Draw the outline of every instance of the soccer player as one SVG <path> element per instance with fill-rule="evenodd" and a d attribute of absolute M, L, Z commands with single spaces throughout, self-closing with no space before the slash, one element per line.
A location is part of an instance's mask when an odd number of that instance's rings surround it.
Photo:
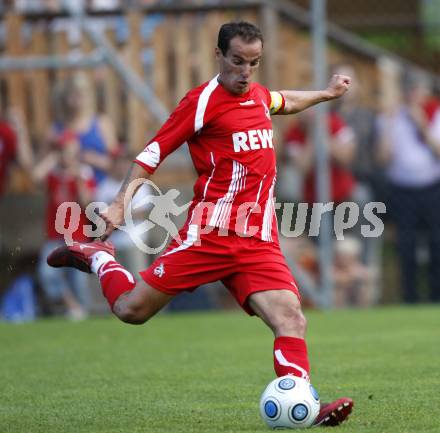
<path fill-rule="evenodd" d="M 273 195 L 276 177 L 276 168 L 271 115 L 297 113 L 318 103 L 338 98 L 346 92 L 350 84 L 350 77 L 338 75 L 332 77 L 326 89 L 321 91 L 271 91 L 250 79 L 261 63 L 263 39 L 260 29 L 246 22 L 222 24 L 215 52 L 220 73 L 206 83 L 189 91 L 156 135 L 134 161 L 118 194 L 105 213 L 106 231 L 100 240 L 86 244 L 77 243 L 54 250 L 48 258 L 48 263 L 55 267 L 68 266 L 97 274 L 104 294 L 114 314 L 125 323 L 142 324 L 164 307 L 174 296 L 184 291 L 192 291 L 200 285 L 220 279 L 245 311 L 262 319 L 274 333 L 274 368 L 278 376 L 288 374 L 309 378 L 309 364 L 305 340 L 306 320 L 301 309 L 300 294 L 279 247 Z M 194 186 L 194 196 L 186 222 L 179 233 L 182 243 L 174 239 L 165 252 L 146 270 L 140 273 L 142 280 L 136 283 L 133 276 L 115 260 L 114 248 L 107 238 L 124 219 L 124 200 L 131 182 L 151 176 L 164 159 L 184 142 L 188 143 L 190 152 L 199 177 Z M 315 424 L 336 425 L 347 419 L 354 402 L 347 397 L 322 406 Z"/>

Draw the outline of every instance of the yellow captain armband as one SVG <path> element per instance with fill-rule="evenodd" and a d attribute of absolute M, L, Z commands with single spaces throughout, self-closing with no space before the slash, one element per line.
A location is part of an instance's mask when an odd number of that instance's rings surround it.
<path fill-rule="evenodd" d="M 283 109 L 285 105 L 285 100 L 283 96 L 280 92 L 276 91 L 271 91 L 270 93 L 271 99 L 270 108 L 270 112 L 271 114 L 275 114 L 283 110 Z"/>

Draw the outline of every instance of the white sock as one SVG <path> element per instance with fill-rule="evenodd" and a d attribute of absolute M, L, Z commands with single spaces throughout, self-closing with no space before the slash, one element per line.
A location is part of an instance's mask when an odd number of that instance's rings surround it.
<path fill-rule="evenodd" d="M 115 258 L 108 253 L 104 251 L 100 251 L 98 252 L 97 252 L 91 256 L 91 263 L 90 267 L 93 273 L 97 274 L 98 276 L 98 271 L 101 266 L 109 262 L 114 262 Z"/>

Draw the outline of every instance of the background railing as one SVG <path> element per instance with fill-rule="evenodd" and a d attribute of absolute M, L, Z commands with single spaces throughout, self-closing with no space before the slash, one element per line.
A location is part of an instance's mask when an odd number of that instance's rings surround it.
<path fill-rule="evenodd" d="M 255 79 L 271 89 L 311 89 L 313 73 L 309 2 L 280 0 L 230 1 L 109 1 L 108 7 L 96 7 L 96 2 L 84 1 L 86 15 L 73 18 L 69 6 L 81 5 L 81 2 L 33 1 L 0 2 L 0 108 L 13 107 L 20 109 L 29 128 L 31 141 L 38 155 L 47 151 L 47 133 L 54 121 L 54 92 L 72 71 L 84 70 L 92 82 L 92 97 L 99 111 L 108 115 L 116 129 L 119 140 L 131 154 L 138 152 L 159 127 L 167 113 L 173 108 L 189 89 L 213 77 L 217 69 L 214 52 L 219 26 L 226 21 L 243 19 L 257 23 L 265 36 L 265 52 L 261 67 Z M 425 68 L 423 72 L 439 90 L 438 63 L 433 63 L 423 55 L 436 56 L 436 44 L 431 42 L 432 49 L 410 54 L 398 44 L 383 43 L 377 35 L 390 24 L 393 32 L 404 31 L 404 25 L 411 17 L 420 24 L 420 2 L 407 2 L 399 21 L 391 12 L 380 22 L 368 18 L 375 17 L 372 4 L 362 12 L 366 20 L 359 20 L 358 0 L 351 2 L 328 2 L 328 64 L 349 63 L 356 69 L 359 83 L 359 103 L 375 112 L 396 102 L 400 92 L 397 78 L 400 70 Z M 26 171 L 16 167 L 12 173 L 8 196 L 0 205 L 3 244 L 7 255 L 20 239 L 20 251 L 35 252 L 42 241 L 42 192 L 35 189 Z M 182 172 L 166 162 L 158 171 L 157 182 L 161 185 L 176 185 L 176 179 Z M 21 204 L 15 200 L 16 193 L 28 198 L 27 206 L 32 208 L 35 224 L 29 225 L 19 211 Z M 274 119 L 275 137 L 280 144 L 292 119 L 281 116 Z M 188 171 L 187 182 L 178 184 L 189 192 L 193 175 L 188 159 L 183 165 Z M 384 277 L 384 287 L 396 281 L 394 267 Z M 392 11 L 394 5 L 401 2 L 387 2 L 387 11 Z M 341 3 L 348 7 L 346 14 L 340 14 Z M 434 40 L 435 26 L 431 26 L 430 41 Z M 413 17 L 413 11 L 419 11 L 417 17 Z M 421 28 L 411 24 L 411 29 Z M 394 20 L 392 25 L 385 19 Z M 281 144 L 276 148 L 282 152 Z"/>

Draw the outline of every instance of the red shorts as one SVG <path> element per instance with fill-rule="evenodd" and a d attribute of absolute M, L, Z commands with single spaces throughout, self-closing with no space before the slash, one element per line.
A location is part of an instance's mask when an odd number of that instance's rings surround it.
<path fill-rule="evenodd" d="M 263 241 L 253 237 L 241 237 L 235 234 L 230 234 L 226 236 L 218 236 L 218 229 L 207 234 L 203 234 L 198 242 L 193 243 L 187 239 L 180 246 L 174 239 L 160 257 L 155 260 L 151 266 L 140 274 L 144 281 L 155 289 L 170 295 L 176 295 L 184 291 L 194 291 L 198 286 L 219 280 L 224 284 L 244 310 L 253 315 L 254 313 L 246 302 L 249 295 L 261 291 L 286 289 L 292 291 L 300 299 L 297 285 L 288 267 L 277 243 Z"/>

